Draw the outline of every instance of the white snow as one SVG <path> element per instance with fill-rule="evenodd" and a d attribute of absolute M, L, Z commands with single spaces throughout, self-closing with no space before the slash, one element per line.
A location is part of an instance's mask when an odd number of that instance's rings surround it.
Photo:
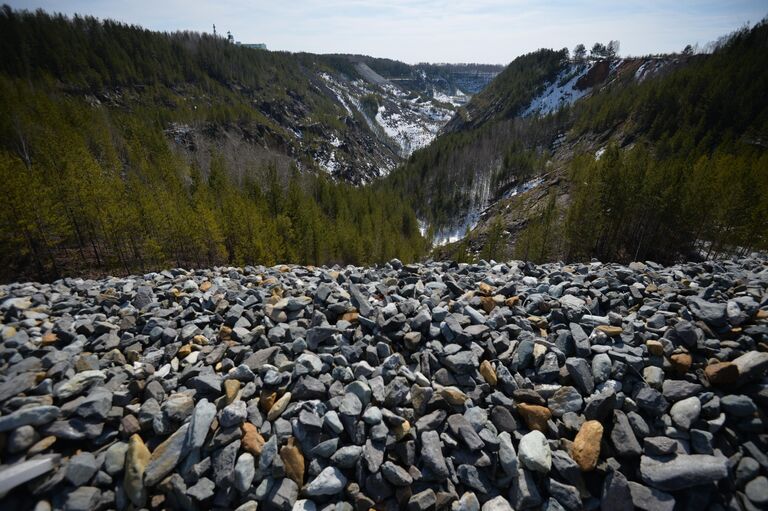
<path fill-rule="evenodd" d="M 606 150 L 606 148 L 599 148 L 595 153 L 595 159 L 598 160 L 600 159 L 605 152 Z"/>
<path fill-rule="evenodd" d="M 502 199 L 507 199 L 529 191 L 534 188 L 542 184 L 544 180 L 543 176 L 541 176 L 536 178 L 532 179 L 506 191 L 503 195 Z"/>
<path fill-rule="evenodd" d="M 469 97 L 465 94 L 459 89 L 456 89 L 456 93 L 453 95 L 448 95 L 444 93 L 433 88 L 432 91 L 432 97 L 436 100 L 442 103 L 447 103 L 452 105 L 456 107 L 464 105 L 468 102 Z"/>
<path fill-rule="evenodd" d="M 576 82 L 590 70 L 591 66 L 587 65 L 585 66 L 569 65 L 566 69 L 562 71 L 548 87 L 538 97 L 534 98 L 529 106 L 521 115 L 524 117 L 535 115 L 543 116 L 554 112 L 558 110 L 563 106 L 572 104 L 579 99 L 588 93 L 590 89 L 580 90 L 575 88 Z M 561 85 L 561 83 L 567 76 L 573 76 L 566 83 Z"/>

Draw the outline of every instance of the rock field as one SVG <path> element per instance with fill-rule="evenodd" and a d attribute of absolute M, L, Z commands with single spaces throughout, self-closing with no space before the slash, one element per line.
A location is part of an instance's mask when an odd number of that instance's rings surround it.
<path fill-rule="evenodd" d="M 662 267 L 653 263 L 611 264 L 444 264 L 404 265 L 396 260 L 376 268 L 253 267 L 166 271 L 131 277 L 0 285 L 0 508 L 79 511 L 115 509 L 362 510 L 630 510 L 768 510 L 768 260 L 753 258 Z"/>

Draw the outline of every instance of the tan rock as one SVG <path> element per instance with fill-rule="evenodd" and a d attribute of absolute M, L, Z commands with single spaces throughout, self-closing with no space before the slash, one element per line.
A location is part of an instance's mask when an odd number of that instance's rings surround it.
<path fill-rule="evenodd" d="M 351 311 L 343 314 L 340 319 L 351 323 L 355 323 L 358 322 L 359 317 L 359 313 L 356 311 Z"/>
<path fill-rule="evenodd" d="M 48 436 L 43 438 L 30 447 L 27 453 L 28 456 L 32 456 L 43 452 L 50 448 L 56 441 L 58 437 L 52 436 Z"/>
<path fill-rule="evenodd" d="M 601 441 L 604 429 L 602 425 L 599 421 L 591 420 L 584 422 L 574 440 L 571 450 L 571 458 L 578 464 L 582 471 L 590 471 L 595 469 L 599 458 Z"/>
<path fill-rule="evenodd" d="M 467 395 L 457 388 L 455 387 L 444 387 L 440 392 L 441 397 L 450 404 L 456 406 L 462 405 L 469 399 Z"/>
<path fill-rule="evenodd" d="M 662 356 L 664 352 L 663 344 L 657 340 L 646 340 L 646 345 L 650 354 L 656 356 Z"/>
<path fill-rule="evenodd" d="M 42 338 L 41 342 L 43 346 L 48 346 L 54 344 L 59 340 L 56 334 L 50 331 L 45 333 L 42 337 Z"/>
<path fill-rule="evenodd" d="M 260 394 L 260 398 L 259 402 L 261 407 L 263 411 L 268 412 L 273 406 L 277 399 L 277 395 L 275 392 L 266 390 L 263 389 Z"/>
<path fill-rule="evenodd" d="M 490 314 L 497 304 L 493 297 L 481 297 L 481 305 L 482 309 L 487 313 L 485 314 Z"/>
<path fill-rule="evenodd" d="M 200 346 L 203 346 L 209 344 L 209 340 L 203 335 L 198 335 L 194 336 L 193 339 L 194 343 Z"/>
<path fill-rule="evenodd" d="M 232 340 L 232 330 L 230 327 L 223 325 L 220 329 L 219 333 L 219 337 L 221 341 L 227 341 Z"/>
<path fill-rule="evenodd" d="M 496 372 L 492 364 L 488 360 L 484 360 L 480 365 L 479 371 L 487 383 L 494 387 L 497 383 L 497 377 Z"/>
<path fill-rule="evenodd" d="M 756 313 L 754 317 L 756 318 L 754 319 L 768 319 L 768 310 L 763 309 L 759 309 Z"/>
<path fill-rule="evenodd" d="M 244 422 L 241 428 L 243 433 L 242 440 L 242 448 L 246 451 L 251 453 L 255 457 L 260 457 L 265 441 L 265 440 L 255 425 L 249 422 Z"/>
<path fill-rule="evenodd" d="M 295 482 L 299 487 L 303 486 L 304 475 L 305 471 L 305 461 L 303 456 L 295 439 L 296 438 L 290 437 L 286 445 L 281 448 L 279 453 L 284 465 L 286 476 Z"/>
<path fill-rule="evenodd" d="M 181 360 L 185 358 L 192 353 L 192 346 L 189 344 L 185 344 L 180 347 L 177 353 L 177 357 Z"/>
<path fill-rule="evenodd" d="M 228 404 L 232 403 L 237 397 L 240 387 L 240 381 L 232 379 L 228 379 L 224 381 L 224 387 L 227 405 Z"/>
<path fill-rule="evenodd" d="M 201 283 L 199 287 L 200 291 L 205 292 L 209 290 L 212 286 L 212 283 L 209 281 L 205 281 Z"/>
<path fill-rule="evenodd" d="M 133 504 L 138 507 L 143 507 L 146 502 L 146 490 L 144 486 L 143 479 L 144 473 L 151 456 L 150 452 L 139 435 L 135 434 L 131 436 L 125 458 L 125 471 L 123 485 L 126 494 Z"/>
<path fill-rule="evenodd" d="M 411 428 L 410 423 L 406 420 L 402 421 L 404 422 L 398 424 L 393 427 L 393 431 L 395 434 L 396 440 L 400 440 L 407 435 Z"/>
<path fill-rule="evenodd" d="M 686 353 L 679 353 L 671 356 L 670 361 L 673 368 L 678 374 L 683 374 L 687 373 L 690 368 L 692 364 L 692 358 L 690 354 Z"/>
<path fill-rule="evenodd" d="M 525 403 L 520 403 L 517 407 L 517 411 L 523 418 L 528 426 L 529 429 L 534 430 L 534 429 L 542 432 L 546 432 L 547 426 L 547 422 L 551 417 L 551 412 L 547 407 Z"/>
<path fill-rule="evenodd" d="M 710 364 L 705 368 L 704 373 L 711 385 L 726 385 L 735 383 L 739 377 L 739 373 L 738 366 L 730 362 L 719 362 Z"/>
<path fill-rule="evenodd" d="M 617 326 L 605 325 L 598 325 L 595 329 L 604 333 L 609 336 L 616 336 L 620 335 L 623 331 L 622 327 Z"/>
<path fill-rule="evenodd" d="M 278 399 L 270 409 L 267 415 L 267 419 L 270 421 L 273 421 L 279 417 L 283 412 L 286 408 L 290 402 L 291 398 L 291 392 L 286 392 L 283 396 Z"/>
<path fill-rule="evenodd" d="M 484 282 L 481 282 L 478 287 L 478 290 L 480 294 L 485 295 L 492 295 L 494 290 L 494 287 Z"/>

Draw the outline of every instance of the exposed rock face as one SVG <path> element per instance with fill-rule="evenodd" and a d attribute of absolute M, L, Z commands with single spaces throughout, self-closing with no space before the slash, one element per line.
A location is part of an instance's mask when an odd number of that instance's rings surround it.
<path fill-rule="evenodd" d="M 742 260 L 665 268 L 652 263 L 621 265 L 448 264 L 405 265 L 396 260 L 377 268 L 251 267 L 193 271 L 175 270 L 135 277 L 0 286 L 0 431 L 2 435 L 1 508 L 121 509 L 134 508 L 322 509 L 341 501 L 345 509 L 478 510 L 541 509 L 671 509 L 703 498 L 726 509 L 737 499 L 759 509 L 768 503 L 765 408 L 768 403 L 768 271 L 764 261 Z"/>

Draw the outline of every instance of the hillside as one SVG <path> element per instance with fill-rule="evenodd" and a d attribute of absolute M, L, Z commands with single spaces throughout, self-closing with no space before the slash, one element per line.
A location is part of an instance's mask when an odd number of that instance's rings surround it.
<path fill-rule="evenodd" d="M 423 151 L 416 152 L 380 186 L 412 196 L 424 233 L 438 245 L 468 237 L 461 243 L 437 249 L 433 256 L 462 258 L 515 256 L 537 260 L 600 258 L 625 261 L 648 258 L 668 261 L 737 250 L 765 249 L 768 242 L 763 216 L 766 211 L 768 100 L 762 91 L 768 82 L 768 27 L 765 22 L 731 35 L 713 54 L 684 54 L 637 58 L 595 59 L 577 63 L 562 53 L 545 50 L 518 58 L 485 89 L 474 97 L 444 129 L 444 133 Z"/>
<path fill-rule="evenodd" d="M 383 175 L 414 150 L 429 143 L 454 112 L 453 97 L 469 98 L 455 85 L 460 82 L 479 90 L 493 77 L 495 66 L 411 66 L 395 61 L 358 56 L 294 54 L 256 50 L 231 44 L 224 38 L 190 32 L 160 33 L 106 20 L 15 11 L 5 5 L 0 13 L 0 166 L 7 206 L 0 215 L 1 278 L 23 275 L 42 279 L 80 271 L 127 271 L 162 264 L 212 264 L 241 261 L 372 262 L 398 255 L 408 261 L 424 252 L 411 208 L 390 195 L 352 188 Z"/>

